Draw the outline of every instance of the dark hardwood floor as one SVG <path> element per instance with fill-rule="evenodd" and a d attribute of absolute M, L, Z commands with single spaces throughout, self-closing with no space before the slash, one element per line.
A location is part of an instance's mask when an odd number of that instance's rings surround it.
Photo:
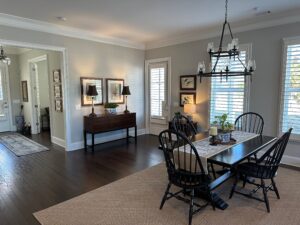
<path fill-rule="evenodd" d="M 139 171 L 159 163 L 163 161 L 163 153 L 157 148 L 159 139 L 155 136 L 147 135 L 139 136 L 136 144 L 132 140 L 128 145 L 124 139 L 96 146 L 95 153 L 86 153 L 82 150 L 67 153 L 60 147 L 50 143 L 49 138 L 49 133 L 40 135 L 32 136 L 32 139 L 50 148 L 52 150 L 25 156 L 18 157 L 4 147 L 0 143 L 0 225 L 34 225 L 39 224 L 35 219 L 32 214 L 33 213 L 64 201 L 102 186 Z"/>

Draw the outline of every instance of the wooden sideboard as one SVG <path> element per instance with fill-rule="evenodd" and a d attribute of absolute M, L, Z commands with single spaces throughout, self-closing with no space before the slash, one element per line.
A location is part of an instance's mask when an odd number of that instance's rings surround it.
<path fill-rule="evenodd" d="M 87 142 L 87 135 L 91 133 L 92 139 L 92 151 L 94 151 L 95 141 L 95 134 L 100 133 L 118 130 L 122 129 L 126 129 L 127 135 L 126 134 L 127 141 L 129 138 L 129 128 L 130 128 L 134 127 L 135 131 L 135 142 L 137 139 L 137 132 L 136 117 L 136 113 L 119 113 L 115 114 L 100 114 L 94 117 L 84 116 L 84 145 L 86 152 L 88 147 Z"/>

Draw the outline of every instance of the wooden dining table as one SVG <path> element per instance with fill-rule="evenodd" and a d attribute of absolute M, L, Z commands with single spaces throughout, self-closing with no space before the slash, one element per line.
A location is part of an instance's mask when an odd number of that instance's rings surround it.
<path fill-rule="evenodd" d="M 230 146 L 225 150 L 216 154 L 216 155 L 207 158 L 207 162 L 210 163 L 222 166 L 222 167 L 227 168 L 222 175 L 218 177 L 210 183 L 210 190 L 213 191 L 221 185 L 232 177 L 235 173 L 237 165 L 243 161 L 254 155 L 259 151 L 269 145 L 277 139 L 274 137 L 264 135 L 260 135 L 250 139 L 232 146 Z M 216 207 L 224 210 L 228 207 L 228 203 L 225 202 L 218 194 L 214 193 L 213 196 L 213 200 L 215 203 Z M 194 135 L 191 139 L 192 142 L 199 141 L 209 137 L 209 134 L 206 132 L 205 132 Z M 199 196 L 205 198 L 202 193 L 198 193 Z"/>

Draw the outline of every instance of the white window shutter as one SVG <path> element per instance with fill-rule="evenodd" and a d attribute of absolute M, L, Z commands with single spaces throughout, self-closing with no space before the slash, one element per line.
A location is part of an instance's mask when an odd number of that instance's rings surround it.
<path fill-rule="evenodd" d="M 282 84 L 281 102 L 280 129 L 280 133 L 286 132 L 289 128 L 293 128 L 293 137 L 296 139 L 300 139 L 300 39 L 294 43 L 285 43 L 284 48 L 284 54 Z"/>
<path fill-rule="evenodd" d="M 248 94 L 247 86 L 248 78 L 241 76 L 235 76 L 233 77 L 228 77 L 228 81 L 224 76 L 223 78 L 217 77 L 211 78 L 211 84 L 210 107 L 210 123 L 213 123 L 215 120 L 215 116 L 219 116 L 223 114 L 228 114 L 228 118 L 229 122 L 233 123 L 238 116 L 247 111 L 248 97 L 247 92 Z M 244 69 L 243 65 L 237 60 L 231 60 L 231 64 L 229 69 L 232 71 L 243 71 Z M 224 57 L 219 60 L 216 70 L 219 71 L 224 68 L 228 59 Z M 240 60 L 246 65 L 247 51 L 241 49 L 240 54 Z M 212 66 L 214 66 L 216 58 L 212 58 Z"/>

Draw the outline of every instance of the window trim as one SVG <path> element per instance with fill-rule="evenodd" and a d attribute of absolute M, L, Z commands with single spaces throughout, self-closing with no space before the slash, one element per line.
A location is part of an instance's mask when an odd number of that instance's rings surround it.
<path fill-rule="evenodd" d="M 300 36 L 284 38 L 282 38 L 282 54 L 281 69 L 280 84 L 279 107 L 277 131 L 278 136 L 279 136 L 283 135 L 282 128 L 283 117 L 284 107 L 284 101 L 285 87 L 284 82 L 285 84 L 286 72 L 286 71 L 287 49 L 288 45 L 300 44 Z M 300 142 L 300 134 L 294 134 L 292 133 L 290 137 L 290 141 Z"/>
<path fill-rule="evenodd" d="M 250 77 L 248 76 L 246 76 L 245 92 L 244 103 L 244 112 L 248 112 L 250 108 L 250 83 L 251 85 Z M 248 43 L 246 44 L 240 44 L 240 50 L 245 51 L 246 51 L 246 62 L 250 59 L 252 58 L 252 43 Z M 209 94 L 208 113 L 208 118 L 207 122 L 209 128 L 210 125 L 211 107 L 211 87 L 212 85 L 211 78 L 209 78 Z"/>

